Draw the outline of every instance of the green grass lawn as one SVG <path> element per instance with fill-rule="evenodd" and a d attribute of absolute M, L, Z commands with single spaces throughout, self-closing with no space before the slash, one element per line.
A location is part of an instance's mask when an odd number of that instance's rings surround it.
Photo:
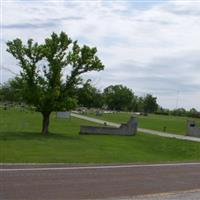
<path fill-rule="evenodd" d="M 39 113 L 33 112 L 29 112 L 25 113 L 14 109 L 5 111 L 0 109 L 0 162 L 5 163 L 57 163 L 122 163 L 145 162 L 158 162 L 181 161 L 191 161 L 200 160 L 200 143 L 164 138 L 158 136 L 148 135 L 140 133 L 135 136 L 111 136 L 79 135 L 79 125 L 92 124 L 92 123 L 73 118 L 67 120 L 65 119 L 56 119 L 54 114 L 51 116 L 50 133 L 47 137 L 40 135 L 41 123 L 41 117 Z"/>
<path fill-rule="evenodd" d="M 165 130 L 163 129 L 166 125 L 166 132 L 174 133 L 179 134 L 185 135 L 186 133 L 186 127 L 188 118 L 184 117 L 167 116 L 163 115 L 158 115 L 150 114 L 147 116 L 137 116 L 139 128 L 143 128 L 161 131 Z M 133 114 L 129 113 L 125 113 L 124 111 L 124 113 L 104 114 L 101 116 L 95 116 L 95 114 L 87 114 L 87 116 L 95 117 L 96 118 L 105 120 L 118 123 L 127 122 L 130 117 Z M 200 119 L 194 119 L 199 126 L 200 124 Z"/>

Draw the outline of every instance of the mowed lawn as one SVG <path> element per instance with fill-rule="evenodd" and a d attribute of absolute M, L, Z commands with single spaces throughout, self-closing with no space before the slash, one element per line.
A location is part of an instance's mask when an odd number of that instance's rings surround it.
<path fill-rule="evenodd" d="M 160 131 L 164 131 L 164 127 L 166 127 L 166 132 L 174 133 L 179 134 L 185 135 L 186 134 L 187 126 L 187 120 L 192 118 L 182 117 L 170 116 L 160 115 L 150 114 L 147 116 L 136 116 L 138 120 L 138 124 L 139 128 L 143 128 Z M 88 116 L 109 121 L 119 123 L 127 122 L 130 117 L 132 114 L 131 113 L 121 112 L 119 113 L 114 113 L 104 114 L 101 116 L 97 116 L 94 114 L 87 114 L 87 116 Z M 191 120 L 195 120 L 198 126 L 200 126 L 200 119 L 193 119 Z"/>
<path fill-rule="evenodd" d="M 164 138 L 156 136 L 139 133 L 135 136 L 111 136 L 79 135 L 79 125 L 92 124 L 92 123 L 74 118 L 68 119 L 56 119 L 55 114 L 51 115 L 51 120 L 50 129 L 51 133 L 46 137 L 40 134 L 41 124 L 41 114 L 34 112 L 24 112 L 12 109 L 5 111 L 0 109 L 0 162 L 5 163 L 86 163 L 130 163 L 139 162 L 152 163 L 159 162 L 182 161 L 195 161 L 200 160 L 200 143 L 196 142 L 191 142 L 173 139 Z"/>

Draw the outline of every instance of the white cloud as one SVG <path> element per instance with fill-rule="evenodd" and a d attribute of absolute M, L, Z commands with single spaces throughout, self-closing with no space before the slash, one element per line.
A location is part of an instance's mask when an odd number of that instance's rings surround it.
<path fill-rule="evenodd" d="M 176 91 L 180 91 L 185 98 L 180 99 L 180 105 L 188 108 L 193 107 L 200 109 L 200 106 L 197 99 L 200 99 L 200 81 L 199 77 L 200 53 L 200 26 L 199 22 L 200 12 L 200 2 L 176 1 L 170 1 L 143 9 L 138 8 L 134 3 L 126 1 L 109 2 L 101 1 L 80 1 L 76 2 L 68 1 L 52 1 L 35 2 L 31 1 L 27 2 L 12 1 L 3 4 L 3 38 L 2 42 L 19 37 L 25 40 L 31 37 L 40 42 L 53 31 L 58 32 L 62 30 L 67 32 L 71 37 L 89 45 L 97 46 L 100 57 L 106 66 L 105 71 L 98 73 L 89 73 L 86 77 L 92 78 L 99 88 L 105 87 L 111 84 L 124 84 L 131 88 L 138 93 L 145 93 L 150 92 L 158 96 L 159 103 L 167 107 L 174 108 L 173 100 L 176 95 Z M 3 64 L 16 72 L 19 70 L 15 65 L 14 59 L 5 52 L 5 47 L 4 45 L 3 60 Z M 5 80 L 8 74 L 4 72 Z"/>

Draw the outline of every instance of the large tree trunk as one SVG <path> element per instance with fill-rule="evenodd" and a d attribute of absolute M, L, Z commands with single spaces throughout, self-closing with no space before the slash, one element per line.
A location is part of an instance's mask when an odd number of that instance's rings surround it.
<path fill-rule="evenodd" d="M 50 113 L 42 113 L 43 118 L 42 129 L 42 134 L 47 135 L 48 134 L 48 130 L 49 124 Z"/>

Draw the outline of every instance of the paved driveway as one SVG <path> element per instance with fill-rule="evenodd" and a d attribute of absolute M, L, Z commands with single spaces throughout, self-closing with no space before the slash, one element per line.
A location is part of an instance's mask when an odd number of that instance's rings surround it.
<path fill-rule="evenodd" d="M 178 135 L 176 134 L 163 132 L 152 130 L 142 128 L 138 128 L 138 131 L 141 132 L 148 134 L 158 135 L 159 136 L 171 138 L 175 138 L 178 139 L 191 141 L 200 142 L 200 138 L 192 137 L 188 136 Z M 101 120 L 94 118 L 88 117 L 86 116 L 73 113 L 71 113 L 72 116 L 78 118 L 93 122 L 97 123 L 102 124 L 106 123 L 107 125 L 115 127 L 119 127 L 121 125 L 116 123 L 115 123 L 102 120 Z"/>

